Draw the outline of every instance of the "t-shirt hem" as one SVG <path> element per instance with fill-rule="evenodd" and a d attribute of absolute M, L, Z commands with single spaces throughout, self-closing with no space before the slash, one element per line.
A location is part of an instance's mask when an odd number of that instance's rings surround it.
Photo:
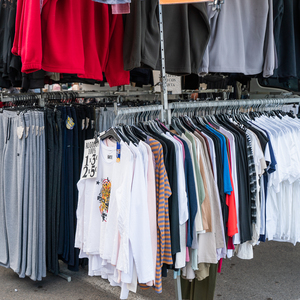
<path fill-rule="evenodd" d="M 263 72 L 263 69 L 250 69 L 244 70 L 246 69 L 232 68 L 226 68 L 219 66 L 215 66 L 213 67 L 209 66 L 208 70 L 206 69 L 200 69 L 199 73 L 200 72 L 206 71 L 208 74 L 208 72 L 223 73 L 240 73 L 246 75 L 255 75 L 259 74 Z"/>
<path fill-rule="evenodd" d="M 130 80 L 128 75 L 128 78 L 124 79 L 119 79 L 116 81 L 108 81 L 110 87 L 125 85 L 129 85 L 130 84 Z"/>
<path fill-rule="evenodd" d="M 63 73 L 76 74 L 85 74 L 84 70 L 83 69 L 67 68 L 63 68 L 60 66 L 51 66 L 46 64 L 42 64 L 42 69 L 47 72 Z M 93 79 L 92 77 L 91 79 Z"/>

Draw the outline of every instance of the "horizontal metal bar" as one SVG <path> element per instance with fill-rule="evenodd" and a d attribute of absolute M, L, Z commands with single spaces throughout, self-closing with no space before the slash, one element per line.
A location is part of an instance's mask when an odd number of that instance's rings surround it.
<path fill-rule="evenodd" d="M 154 111 L 160 111 L 164 108 L 163 107 L 162 105 L 147 105 L 149 106 L 131 107 L 125 108 L 123 107 L 117 108 L 117 115 L 121 115 L 137 113 L 143 112 Z"/>
<path fill-rule="evenodd" d="M 157 97 L 160 95 L 150 90 L 148 91 L 74 91 L 78 96 L 78 98 L 87 98 L 108 97 L 116 97 L 120 96 L 127 97 L 132 96 L 130 97 L 139 96 L 152 96 Z M 25 97 L 29 95 L 27 94 L 14 94 L 0 93 L 1 95 L 1 101 L 4 102 L 10 102 L 15 100 L 19 97 L 23 96 Z M 39 93 L 34 94 L 40 98 L 42 98 L 47 99 L 48 97 L 47 96 L 48 92 L 47 92 L 46 92 L 41 94 Z M 53 96 L 53 94 L 57 93 L 57 95 L 61 94 L 65 92 L 67 93 L 71 91 L 62 91 L 60 92 L 50 92 Z"/>
<path fill-rule="evenodd" d="M 263 99 L 235 100 L 231 100 L 221 101 L 223 100 L 215 101 L 206 101 L 184 102 L 174 102 L 169 104 L 169 108 L 172 109 L 179 109 L 198 108 L 202 108 L 200 107 L 207 108 L 215 107 L 236 106 L 244 106 L 261 105 L 265 104 L 280 105 L 287 103 L 299 103 L 300 101 L 300 97 L 294 97 L 292 98 L 281 98 Z"/>
<path fill-rule="evenodd" d="M 153 91 L 149 90 L 150 91 L 97 91 L 89 91 L 85 92 L 81 91 L 82 92 L 77 92 L 79 98 L 88 98 L 107 97 L 115 97 L 122 96 L 126 97 L 130 96 L 134 97 L 135 96 L 145 96 L 149 95 L 158 96 L 157 92 L 156 95 Z"/>

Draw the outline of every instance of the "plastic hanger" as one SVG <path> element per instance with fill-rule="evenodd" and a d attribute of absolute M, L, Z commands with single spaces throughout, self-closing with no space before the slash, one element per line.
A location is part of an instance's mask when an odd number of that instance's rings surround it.
<path fill-rule="evenodd" d="M 132 125 L 131 127 L 132 131 L 140 140 L 145 141 L 147 140 L 147 135 L 139 128 L 135 125 Z"/>
<path fill-rule="evenodd" d="M 139 144 L 139 139 L 135 136 L 133 134 L 130 129 L 129 125 L 124 125 L 123 127 L 122 125 L 123 131 L 123 132 L 130 141 L 136 146 Z"/>
<path fill-rule="evenodd" d="M 121 142 L 121 139 L 115 128 L 114 129 L 113 127 L 109 129 L 102 135 L 100 137 L 101 140 L 105 140 L 104 139 L 112 137 L 114 139 L 118 142 Z"/>

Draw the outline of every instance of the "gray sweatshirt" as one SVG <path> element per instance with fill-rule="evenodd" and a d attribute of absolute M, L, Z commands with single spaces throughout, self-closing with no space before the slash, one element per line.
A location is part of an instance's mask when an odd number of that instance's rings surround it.
<path fill-rule="evenodd" d="M 199 73 L 204 74 L 210 72 L 237 73 L 242 73 L 246 75 L 253 75 L 263 73 L 264 78 L 272 75 L 277 64 L 276 53 L 273 29 L 273 0 L 226 0 L 220 12 L 213 11 L 211 6 L 207 6 L 208 16 L 210 21 L 211 31 L 211 38 L 207 47 Z"/>

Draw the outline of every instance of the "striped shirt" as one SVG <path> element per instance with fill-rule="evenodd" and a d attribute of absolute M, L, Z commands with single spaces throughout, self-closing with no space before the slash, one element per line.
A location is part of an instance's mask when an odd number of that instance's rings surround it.
<path fill-rule="evenodd" d="M 170 227 L 169 216 L 168 199 L 172 194 L 167 174 L 164 163 L 163 149 L 161 144 L 153 138 L 148 138 L 147 142 L 150 146 L 155 158 L 155 170 L 156 188 L 157 210 L 157 253 L 155 275 L 155 284 L 154 288 L 157 293 L 162 293 L 162 268 L 163 264 L 173 265 L 171 250 L 171 244 Z M 150 288 L 146 285 L 140 284 L 141 288 L 144 289 Z"/>
<path fill-rule="evenodd" d="M 248 162 L 249 182 L 250 188 L 251 208 L 251 221 L 252 223 L 256 223 L 256 209 L 257 211 L 256 202 L 256 197 L 257 187 L 256 174 L 255 165 L 251 143 L 251 140 L 248 134 L 246 132 L 247 142 L 247 154 Z"/>

